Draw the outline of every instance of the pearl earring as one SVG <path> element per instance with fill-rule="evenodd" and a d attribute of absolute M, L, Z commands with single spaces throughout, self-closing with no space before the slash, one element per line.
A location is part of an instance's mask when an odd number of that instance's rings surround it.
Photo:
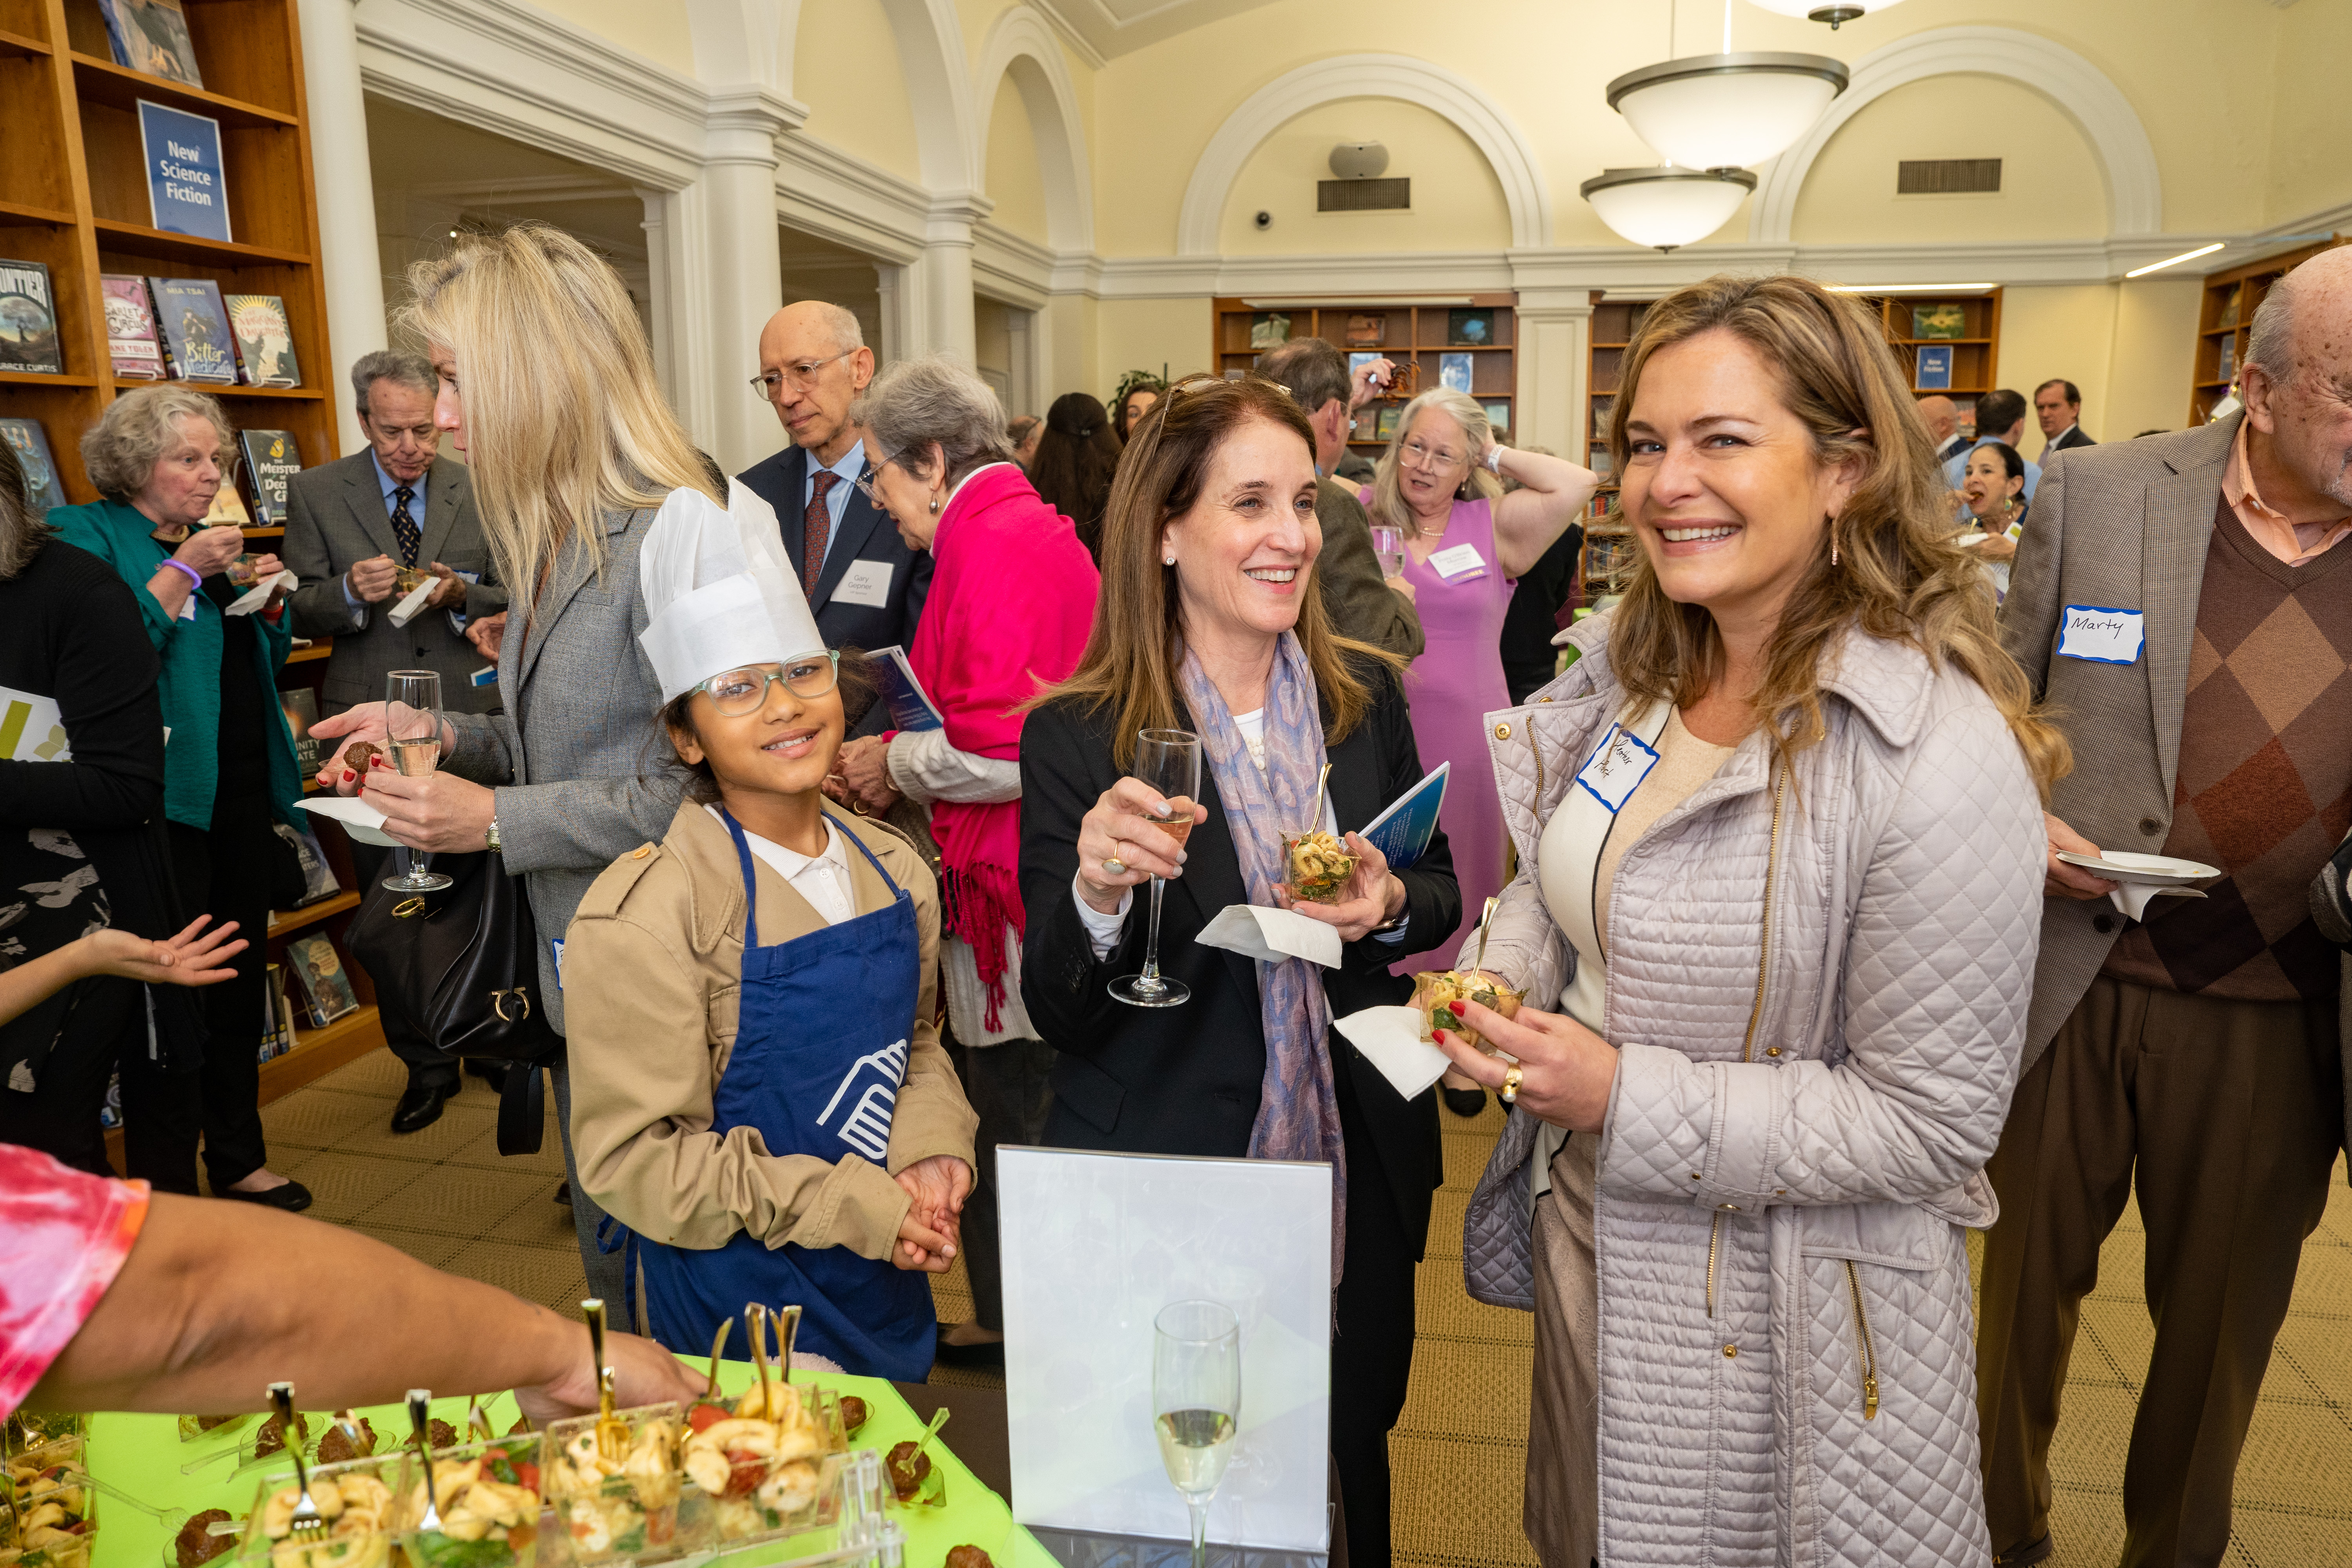
<path fill-rule="evenodd" d="M 1175 563 L 1175 557 L 1171 554 L 1163 556 L 1163 565 L 1172 567 Z"/>
<path fill-rule="evenodd" d="M 928 510 L 930 514 L 940 513 L 941 503 L 937 498 L 933 498 L 928 504 Z"/>

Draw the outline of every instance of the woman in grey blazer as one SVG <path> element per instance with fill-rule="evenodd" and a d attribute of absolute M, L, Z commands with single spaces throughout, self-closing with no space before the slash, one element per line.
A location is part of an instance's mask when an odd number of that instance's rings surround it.
<path fill-rule="evenodd" d="M 662 500 L 674 489 L 694 488 L 725 500 L 656 388 L 648 346 L 621 279 L 583 245 L 554 229 L 526 224 L 412 268 L 407 321 L 425 342 L 438 381 L 436 422 L 466 456 L 499 579 L 511 586 L 513 619 L 499 648 L 498 679 L 504 714 L 446 714 L 441 771 L 413 778 L 382 767 L 362 781 L 331 759 L 319 778 L 345 795 L 364 787 L 393 837 L 415 848 L 442 852 L 499 851 L 509 872 L 524 874 L 541 941 L 540 989 L 554 1029 L 564 1030 L 561 938 L 592 881 L 615 858 L 663 836 L 678 805 L 679 781 L 647 773 L 648 741 L 661 692 L 637 637 L 648 623 L 638 588 L 638 545 Z M 603 1216 L 585 1194 L 572 1164 L 568 1072 L 552 1069 L 574 1221 L 590 1292 L 625 1300 L 619 1261 L 598 1251 L 594 1232 Z M 383 741 L 383 703 L 369 703 L 313 726 L 319 735 Z M 593 446 L 571 438 L 582 429 L 606 435 Z"/>

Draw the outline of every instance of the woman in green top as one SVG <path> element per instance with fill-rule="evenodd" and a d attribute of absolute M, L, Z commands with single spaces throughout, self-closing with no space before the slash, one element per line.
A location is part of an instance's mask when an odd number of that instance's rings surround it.
<path fill-rule="evenodd" d="M 107 500 L 53 510 L 47 518 L 61 538 L 105 560 L 131 588 L 148 639 L 160 657 L 163 721 L 166 729 L 164 811 L 179 897 L 188 914 L 205 911 L 257 934 L 268 927 L 274 818 L 297 824 L 301 788 L 291 736 L 276 696 L 276 676 L 292 646 L 277 594 L 260 613 L 231 617 L 223 612 L 242 595 L 223 573 L 246 548 L 240 530 L 201 526 L 225 478 L 232 428 L 215 399 L 184 385 L 158 384 L 119 396 L 80 443 L 87 477 Z M 206 1170 L 214 1194 L 298 1211 L 311 1202 L 305 1187 L 268 1170 L 257 1101 L 257 1056 L 266 981 L 266 950 L 257 940 L 236 962 L 237 979 L 209 989 L 200 1092 L 152 1098 L 188 1108 L 185 1143 L 192 1150 L 200 1114 Z M 261 577 L 278 571 L 277 557 L 263 553 L 253 563 Z M 195 1191 L 192 1161 L 184 1190 Z"/>

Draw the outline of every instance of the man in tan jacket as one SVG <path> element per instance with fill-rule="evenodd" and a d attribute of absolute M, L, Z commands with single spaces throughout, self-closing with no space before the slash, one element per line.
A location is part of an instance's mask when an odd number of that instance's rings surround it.
<path fill-rule="evenodd" d="M 1979 1384 L 1989 1519 L 1999 1564 L 2033 1564 L 2052 1555 L 2049 1451 L 2083 1298 L 2095 1282 L 2101 1245 L 2135 1191 L 2147 1234 L 2146 1295 L 2156 1331 L 2124 1478 L 2125 1564 L 2216 1564 L 2229 1542 L 2235 1463 L 2347 1125 L 2344 957 L 2315 928 L 2305 893 L 2352 819 L 2352 248 L 2316 256 L 2273 289 L 2252 321 L 2242 415 L 2198 431 L 2065 451 L 2052 463 L 2024 531 L 2001 620 L 2003 638 L 2070 735 L 2076 770 L 2052 792 L 2044 919 L 2021 1079 L 1999 1150 L 1989 1166 L 2001 1211 L 1987 1239 L 1981 1286 Z M 2223 873 L 2197 898 L 2158 897 L 2134 921 L 2108 896 L 2116 885 L 2057 856 L 2106 849 L 2195 859 Z"/>

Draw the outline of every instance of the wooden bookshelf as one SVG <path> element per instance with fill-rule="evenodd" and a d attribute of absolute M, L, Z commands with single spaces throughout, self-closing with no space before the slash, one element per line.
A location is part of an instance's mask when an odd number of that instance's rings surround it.
<path fill-rule="evenodd" d="M 2305 260 L 2326 250 L 2352 242 L 2352 234 L 2339 233 L 2330 238 L 2211 273 L 2205 278 L 2192 369 L 2188 428 L 2208 423 L 2214 407 L 2228 395 L 2238 365 L 2242 364 L 2252 316 L 2271 285 Z"/>
<path fill-rule="evenodd" d="M 1487 407 L 1490 418 L 1500 413 L 1496 436 L 1507 444 L 1513 432 L 1517 382 L 1515 316 L 1516 293 L 1501 292 L 1447 297 L 1442 302 L 1403 296 L 1383 303 L 1307 303 L 1223 298 L 1213 300 L 1211 365 L 1220 373 L 1252 368 L 1266 349 L 1252 347 L 1252 328 L 1271 315 L 1288 317 L 1287 341 L 1319 336 L 1347 353 L 1377 353 L 1398 363 L 1417 365 L 1417 392 L 1440 385 L 1441 353 L 1472 354 L 1472 396 Z M 1401 409 L 1399 402 L 1374 402 L 1360 411 L 1348 444 L 1370 457 L 1388 443 L 1377 431 L 1381 409 Z M 1490 319 L 1493 342 L 1475 344 L 1449 342 L 1453 311 L 1475 310 Z M 1371 343 L 1348 341 L 1350 316 L 1380 317 L 1380 340 Z"/>
<path fill-rule="evenodd" d="M 1959 406 L 1962 430 L 1973 431 L 1974 400 L 1999 386 L 1997 363 L 2003 289 L 1996 285 L 1985 290 L 1943 295 L 1907 293 L 1859 297 L 1878 314 L 1902 377 L 1916 397 L 1948 395 Z M 1917 381 L 1917 352 L 1923 345 L 1953 350 L 1949 386 L 1921 386 Z M 1924 337 L 1916 331 L 1916 311 L 1958 307 L 1963 317 L 1962 335 L 1956 338 Z"/>
<path fill-rule="evenodd" d="M 332 354 L 328 334 L 296 0 L 186 0 L 185 16 L 205 85 L 201 89 L 116 66 L 97 0 L 0 0 L 0 258 L 43 262 L 51 274 L 65 374 L 0 373 L 0 415 L 37 420 L 43 426 L 68 502 L 98 500 L 79 460 L 79 442 L 115 396 L 152 383 L 112 375 L 100 275 L 109 273 L 213 279 L 226 293 L 273 294 L 284 299 L 304 387 L 266 388 L 186 383 L 220 398 L 233 426 L 292 431 L 306 468 L 335 459 Z M 233 244 L 165 232 L 152 226 L 135 105 L 142 99 L 218 121 Z"/>

